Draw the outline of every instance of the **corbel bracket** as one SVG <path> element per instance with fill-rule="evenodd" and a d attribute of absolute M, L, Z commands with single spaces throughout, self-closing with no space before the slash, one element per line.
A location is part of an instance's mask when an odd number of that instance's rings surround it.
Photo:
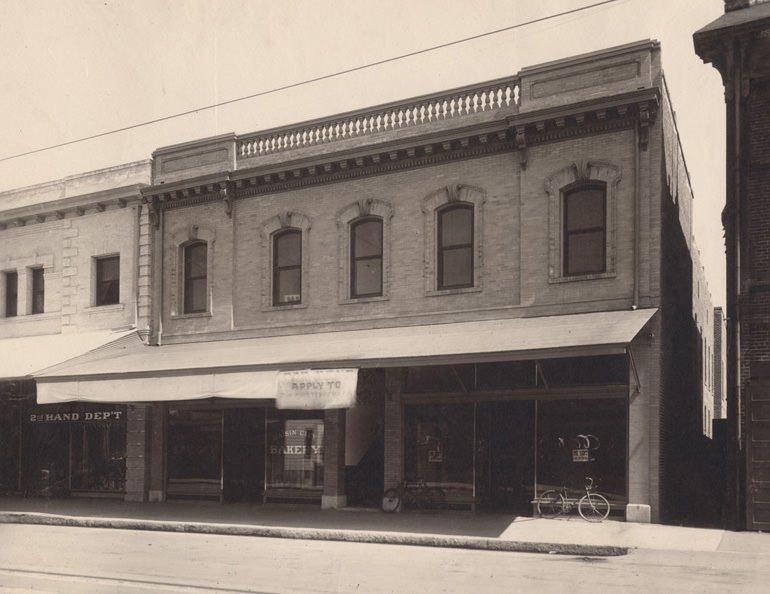
<path fill-rule="evenodd" d="M 525 126 L 517 126 L 515 129 L 515 140 L 517 149 L 519 152 L 520 163 L 522 170 L 525 170 L 527 165 L 527 148 Z"/>
<path fill-rule="evenodd" d="M 234 188 L 232 182 L 228 181 L 223 185 L 221 186 L 219 192 L 220 198 L 224 204 L 226 213 L 229 218 L 232 218 L 233 204 L 235 193 Z"/>

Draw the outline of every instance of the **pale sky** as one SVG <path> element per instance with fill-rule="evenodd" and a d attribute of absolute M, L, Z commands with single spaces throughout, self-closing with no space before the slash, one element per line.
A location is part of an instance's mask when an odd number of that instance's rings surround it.
<path fill-rule="evenodd" d="M 228 0 L 0 0 L 0 159 L 244 97 L 505 28 L 593 4 L 598 0 Z M 718 72 L 694 55 L 692 34 L 723 14 L 723 0 L 619 0 L 597 7 L 340 76 L 111 135 L 0 162 L 0 191 L 148 158 L 159 147 L 230 132 L 247 133 L 510 75 L 527 66 L 645 39 L 661 41 L 663 66 L 671 95 L 694 192 L 694 230 L 715 305 L 724 305 L 725 269 L 720 213 L 724 203 L 725 142 L 723 89 Z"/>

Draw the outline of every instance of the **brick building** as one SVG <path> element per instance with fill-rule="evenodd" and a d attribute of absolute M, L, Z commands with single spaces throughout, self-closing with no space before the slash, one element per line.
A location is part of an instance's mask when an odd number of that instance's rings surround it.
<path fill-rule="evenodd" d="M 770 528 L 770 369 L 770 212 L 770 140 L 770 3 L 753 0 L 730 0 L 725 2 L 725 14 L 694 34 L 695 51 L 707 63 L 711 63 L 721 74 L 725 88 L 727 132 L 726 147 L 726 205 L 722 215 L 727 249 L 727 376 L 728 508 L 731 527 L 764 530 Z"/>
<path fill-rule="evenodd" d="M 124 479 L 125 435 L 125 406 L 105 404 L 73 404 L 52 412 L 36 405 L 36 388 L 30 374 L 102 346 L 129 332 L 149 332 L 149 287 L 138 284 L 138 274 L 147 274 L 149 263 L 148 245 L 140 246 L 140 229 L 147 229 L 147 214 L 142 209 L 140 187 L 150 184 L 150 160 L 0 193 L 0 387 L 0 493 L 103 492 L 122 492 Z"/>
<path fill-rule="evenodd" d="M 509 78 L 258 133 L 220 136 L 158 149 L 153 154 L 151 184 L 140 190 L 149 228 L 138 237 L 151 243 L 152 266 L 138 270 L 138 286 L 151 288 L 149 339 L 136 333 L 35 375 L 38 402 L 54 411 L 70 402 L 126 403 L 126 499 L 142 501 L 204 496 L 221 500 L 313 500 L 325 507 L 377 504 L 384 488 L 417 478 L 444 488 L 450 505 L 531 511 L 532 500 L 550 486 L 581 487 L 589 474 L 619 513 L 634 521 L 665 521 L 689 515 L 703 436 L 704 368 L 702 344 L 713 337 L 694 313 L 711 310 L 707 292 L 695 290 L 700 269 L 691 233 L 691 188 L 662 71 L 659 44 L 647 41 L 524 69 Z"/>

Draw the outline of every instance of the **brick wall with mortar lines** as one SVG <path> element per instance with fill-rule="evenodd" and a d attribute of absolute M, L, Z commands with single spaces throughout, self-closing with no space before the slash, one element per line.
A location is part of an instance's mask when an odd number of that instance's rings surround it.
<path fill-rule="evenodd" d="M 123 208 L 112 208 L 100 213 L 87 214 L 73 219 L 68 245 L 64 249 L 65 261 L 64 274 L 68 279 L 67 305 L 62 312 L 64 326 L 69 326 L 80 331 L 120 327 L 134 324 L 136 319 L 135 305 L 136 299 L 136 243 L 138 235 L 138 222 L 139 204 Z M 120 304 L 95 307 L 95 258 L 110 255 L 120 255 Z"/>
<path fill-rule="evenodd" d="M 232 219 L 228 217 L 223 204 L 215 202 L 166 210 L 163 215 L 163 252 L 162 256 L 163 292 L 163 335 L 228 331 L 232 329 L 232 294 L 234 266 L 232 239 Z M 181 274 L 180 270 L 182 245 L 196 238 L 208 241 L 208 271 L 209 311 L 204 314 L 183 314 Z"/>
<path fill-rule="evenodd" d="M 169 209 L 164 214 L 164 333 L 167 339 L 202 332 L 222 332 L 231 328 L 231 298 L 233 329 L 267 333 L 370 327 L 373 320 L 382 325 L 429 323 L 499 316 L 546 315 L 631 306 L 633 279 L 633 131 L 627 130 L 555 142 L 529 149 L 528 169 L 521 173 L 517 153 L 509 153 L 274 194 L 236 200 L 232 219 L 227 218 L 223 204 L 218 203 Z M 556 170 L 585 159 L 613 163 L 623 171 L 617 194 L 616 277 L 554 284 L 548 282 L 548 202 L 543 181 Z M 481 290 L 426 296 L 424 284 L 425 258 L 423 199 L 440 189 L 457 183 L 484 189 L 483 221 Z M 389 296 L 383 300 L 340 303 L 339 291 L 341 260 L 336 213 L 358 200 L 371 198 L 389 203 L 393 208 Z M 269 240 L 259 232 L 264 222 L 285 212 L 296 212 L 308 217 L 312 223 L 304 247 L 309 257 L 308 280 L 302 308 L 265 308 L 262 295 L 269 292 Z M 177 254 L 171 240 L 194 225 L 211 227 L 217 235 L 212 271 L 213 276 L 212 316 L 169 319 L 169 313 L 178 294 L 174 288 Z M 655 268 L 643 251 L 643 267 Z M 235 257 L 227 250 L 233 241 Z"/>
<path fill-rule="evenodd" d="M 747 178 L 746 194 L 749 198 L 746 202 L 746 211 L 743 215 L 746 231 L 741 283 L 742 302 L 739 303 L 741 324 L 740 330 L 741 336 L 741 382 L 744 387 L 751 376 L 751 362 L 770 361 L 770 279 L 770 210 L 770 143 L 767 139 L 770 132 L 770 91 L 766 82 L 763 86 L 755 85 L 747 106 L 748 131 Z"/>
<path fill-rule="evenodd" d="M 634 135 L 631 129 L 558 142 L 553 142 L 528 149 L 527 170 L 522 175 L 521 242 L 529 248 L 522 252 L 522 304 L 530 306 L 545 306 L 557 309 L 556 314 L 592 310 L 629 308 L 632 302 L 634 266 L 633 245 L 634 195 Z M 557 171 L 572 164 L 591 161 L 608 163 L 620 169 L 621 178 L 617 188 L 615 248 L 615 277 L 607 278 L 548 283 L 548 198 L 544 189 L 544 180 Z"/>
<path fill-rule="evenodd" d="M 1 333 L 6 337 L 72 332 L 81 332 L 122 327 L 135 322 L 135 254 L 137 205 L 121 209 L 110 209 L 77 217 L 48 221 L 0 231 L 0 271 L 17 270 L 19 274 L 19 315 L 14 318 L 0 318 Z M 93 257 L 120 253 L 121 261 L 120 294 L 121 304 L 96 308 L 93 301 Z M 30 281 L 28 270 L 35 267 L 44 267 L 44 314 L 28 315 L 27 285 Z"/>
<path fill-rule="evenodd" d="M 0 316 L 0 336 L 11 337 L 57 333 L 61 330 L 62 291 L 64 280 L 62 275 L 63 263 L 63 234 L 70 225 L 69 221 L 64 220 L 6 229 L 0 232 L 0 273 L 14 271 L 18 272 L 18 316 L 10 318 Z M 44 267 L 45 283 L 44 314 L 27 315 L 27 307 L 25 289 L 30 280 L 28 276 L 28 267 Z M 0 282 L 3 299 L 5 295 L 5 279 L 3 274 Z M 3 300 L 3 316 L 5 304 Z"/>

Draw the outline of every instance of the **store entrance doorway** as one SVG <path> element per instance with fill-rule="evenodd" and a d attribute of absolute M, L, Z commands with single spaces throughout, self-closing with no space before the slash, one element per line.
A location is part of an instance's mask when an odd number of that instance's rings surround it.
<path fill-rule="evenodd" d="M 531 504 L 533 493 L 535 453 L 534 444 L 535 410 L 534 401 L 497 401 L 493 402 L 479 402 L 476 406 L 475 499 L 480 507 L 497 511 L 510 511 L 529 515 L 532 509 Z"/>

